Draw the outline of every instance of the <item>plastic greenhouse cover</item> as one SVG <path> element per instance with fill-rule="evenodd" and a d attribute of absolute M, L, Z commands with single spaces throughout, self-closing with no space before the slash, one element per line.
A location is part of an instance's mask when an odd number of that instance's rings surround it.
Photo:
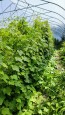
<path fill-rule="evenodd" d="M 55 36 L 56 34 L 57 38 L 61 38 L 62 35 L 64 30 L 65 22 L 65 0 L 52 0 L 54 1 L 50 0 L 7 0 L 7 4 L 6 5 L 6 0 L 1 0 L 3 1 L 0 1 L 2 6 L 0 10 L 0 19 L 4 18 L 2 17 L 6 18 L 9 17 L 7 18 L 11 17 L 13 18 L 14 16 L 25 17 L 31 22 L 33 18 L 34 16 L 34 18 L 39 15 L 40 16 L 41 16 L 43 20 L 48 20 L 49 23 L 54 33 Z M 3 7 L 6 6 L 5 8 Z M 3 11 L 3 16 L 2 14 Z"/>
<path fill-rule="evenodd" d="M 41 17 L 43 17 L 44 20 L 45 18 L 49 20 L 49 22 L 53 31 L 56 31 L 54 33 L 54 35 L 55 33 L 58 38 L 57 34 L 61 34 L 59 35 L 61 36 L 63 31 L 59 33 L 58 32 L 60 31 L 59 26 L 60 25 L 61 25 L 63 29 L 64 27 L 63 28 L 64 25 L 60 22 L 62 21 L 63 23 L 65 20 L 64 18 L 65 18 L 65 10 L 61 9 L 64 8 L 65 8 L 65 0 L 58 0 L 54 1 L 56 0 L 51 1 L 53 0 L 49 0 L 47 1 L 52 2 L 58 4 L 59 6 L 58 6 L 54 4 L 49 3 L 47 4 L 45 4 L 42 3 L 48 3 L 46 2 L 44 0 L 22 0 L 22 3 L 21 0 L 20 1 L 16 0 L 10 0 L 13 2 L 17 4 L 20 9 L 22 6 L 28 7 L 26 6 L 29 4 L 33 5 L 37 5 L 41 4 L 44 4 L 40 6 L 40 7 L 45 9 L 47 10 L 43 11 L 43 9 L 39 9 L 39 7 L 33 7 L 31 8 L 34 10 L 38 12 L 40 11 L 40 14 L 43 14 Z M 54 17 L 53 19 L 49 19 L 50 18 L 52 18 L 45 15 L 45 14 L 49 14 L 47 15 Z M 52 12 L 45 13 L 45 12 L 49 10 L 50 11 L 54 11 Z M 57 18 L 61 20 L 61 21 L 55 19 L 56 18 Z M 64 17 L 63 19 L 62 16 L 64 16 Z M 59 7 L 60 5 L 62 7 Z M 61 13 L 60 14 L 60 15 L 57 14 Z M 25 1 L 25 3 L 23 2 Z M 28 4 L 26 4 L 27 2 Z M 44 12 L 44 14 L 42 13 Z"/>

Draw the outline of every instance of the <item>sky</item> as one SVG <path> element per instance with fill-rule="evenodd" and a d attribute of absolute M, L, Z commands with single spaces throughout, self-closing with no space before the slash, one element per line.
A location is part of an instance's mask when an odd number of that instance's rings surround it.
<path fill-rule="evenodd" d="M 61 30 L 64 30 L 62 28 L 57 25 L 61 25 L 60 26 L 62 25 L 62 27 L 64 22 L 65 24 L 65 18 L 64 20 L 65 16 L 65 11 L 60 8 L 59 7 L 49 3 L 50 4 L 40 5 L 41 9 L 34 7 L 32 7 L 32 9 L 31 11 L 31 9 L 31 8 L 28 8 L 26 9 L 15 12 L 15 16 L 19 15 L 20 16 L 24 16 L 25 14 L 26 17 L 31 15 L 34 14 L 32 15 L 36 14 L 34 15 L 38 14 L 38 16 L 41 12 L 41 15 L 40 16 L 44 19 L 48 19 L 51 27 L 52 27 L 53 31 L 54 31 L 54 35 L 57 36 L 58 39 L 60 39 L 62 33 Z M 14 10 L 16 7 L 17 2 L 18 2 L 18 3 L 17 7 L 21 9 L 25 7 L 28 7 L 28 5 L 24 3 L 20 2 L 19 3 L 18 0 L 3 0 L 3 2 L 0 2 L 0 13 L 4 11 L 5 8 L 6 10 L 7 6 L 9 6 L 12 2 L 13 4 L 13 5 L 9 7 L 6 11 Z M 45 3 L 44 1 L 38 0 L 19 0 L 21 1 L 25 2 L 25 1 L 30 4 L 31 4 L 29 7 L 32 5 L 37 5 Z M 65 0 L 46 0 L 52 2 L 53 2 L 63 7 L 64 9 L 65 7 Z M 12 13 L 8 12 L 10 13 L 0 14 L 0 20 L 4 18 L 10 17 L 11 14 L 13 17 Z M 55 13 L 51 13 L 53 12 L 48 13 L 50 12 L 45 10 L 50 10 L 54 12 L 57 12 Z M 35 13 L 32 11 L 33 10 L 36 11 Z M 64 17 L 59 16 L 61 15 Z M 60 15 L 58 15 L 59 12 Z M 53 17 L 55 18 L 50 18 Z M 32 19 L 31 17 L 30 19 Z M 55 32 L 54 30 L 55 28 Z"/>

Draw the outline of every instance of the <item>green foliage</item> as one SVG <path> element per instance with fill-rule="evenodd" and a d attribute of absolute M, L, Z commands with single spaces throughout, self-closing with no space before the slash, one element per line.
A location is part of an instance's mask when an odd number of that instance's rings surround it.
<path fill-rule="evenodd" d="M 53 38 L 49 25 L 47 21 L 43 22 L 38 19 L 37 19 L 34 21 L 32 26 L 29 25 L 27 21 L 23 18 L 23 19 L 16 21 L 18 20 L 11 22 L 7 28 L 4 28 L 0 29 L 0 115 L 50 115 L 52 107 L 51 108 L 51 104 L 49 101 L 49 96 L 46 97 L 45 94 L 47 95 L 49 90 L 47 86 L 48 81 L 45 80 L 50 80 L 50 76 L 48 76 L 49 78 L 47 79 L 43 74 L 46 67 L 52 54 L 53 54 L 54 46 L 54 42 Z M 44 95 L 41 93 L 45 93 Z M 46 90 L 46 94 L 45 92 Z"/>
<path fill-rule="evenodd" d="M 65 65 L 65 41 L 63 42 L 62 43 L 62 47 L 60 49 L 60 59 L 64 67 Z"/>
<path fill-rule="evenodd" d="M 61 45 L 61 41 L 59 41 L 59 40 L 55 38 L 54 41 L 55 47 L 56 49 L 60 49 Z"/>

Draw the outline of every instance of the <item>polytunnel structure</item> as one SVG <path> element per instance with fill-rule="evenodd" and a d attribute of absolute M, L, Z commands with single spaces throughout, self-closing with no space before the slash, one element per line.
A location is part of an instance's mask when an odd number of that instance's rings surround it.
<path fill-rule="evenodd" d="M 0 115 L 65 115 L 65 0 L 0 0 Z"/>
<path fill-rule="evenodd" d="M 0 21 L 2 26 L 2 21 L 6 21 L 5 22 L 9 19 L 12 20 L 17 17 L 21 18 L 22 17 L 26 17 L 29 22 L 31 22 L 33 18 L 38 17 L 36 16 L 40 16 L 43 20 L 48 20 L 49 23 L 53 32 L 55 37 L 60 39 L 64 33 L 65 27 L 65 9 L 64 0 L 63 1 L 59 0 L 61 1 L 57 0 L 58 1 L 52 0 L 54 1 L 50 0 L 33 0 L 35 1 L 31 0 L 6 0 L 8 1 L 4 0 L 0 0 Z"/>

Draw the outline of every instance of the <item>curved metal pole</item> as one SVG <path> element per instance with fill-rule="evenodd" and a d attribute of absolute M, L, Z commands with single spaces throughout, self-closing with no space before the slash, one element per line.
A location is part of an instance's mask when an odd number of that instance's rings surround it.
<path fill-rule="evenodd" d="M 65 17 L 64 17 L 58 13 L 53 11 L 49 10 L 39 7 L 36 8 L 40 8 L 40 9 L 48 11 L 56 14 L 61 17 L 65 20 Z"/>
<path fill-rule="evenodd" d="M 57 6 L 65 11 L 65 8 L 64 8 L 61 6 L 55 3 L 45 0 L 40 0 L 42 1 L 53 4 Z"/>
<path fill-rule="evenodd" d="M 41 9 L 44 10 L 54 13 L 60 16 L 61 17 L 65 20 L 65 17 L 64 17 L 60 14 L 56 12 L 49 10 L 39 7 L 40 5 L 44 5 L 44 3 L 42 4 L 37 5 L 33 5 L 29 3 L 22 1 L 19 0 L 19 1 L 28 5 L 29 7 L 27 8 L 31 8 L 36 7 Z M 50 2 L 49 1 L 49 3 L 50 3 Z M 21 5 L 20 4 L 20 6 L 21 6 Z M 30 5 L 32 6 L 29 6 Z"/>

